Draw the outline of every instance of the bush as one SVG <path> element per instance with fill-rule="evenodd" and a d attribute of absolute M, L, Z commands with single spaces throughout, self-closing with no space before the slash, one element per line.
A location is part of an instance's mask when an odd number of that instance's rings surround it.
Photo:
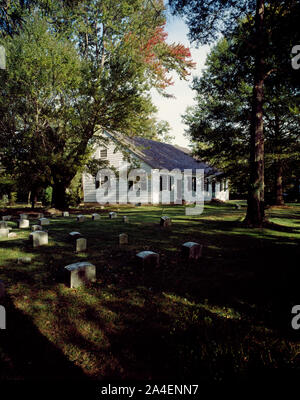
<path fill-rule="evenodd" d="M 82 194 L 81 175 L 82 174 L 77 174 L 73 179 L 70 185 L 66 191 L 66 199 L 68 206 L 76 207 L 77 206 L 81 203 L 81 200 L 83 196 Z"/>
<path fill-rule="evenodd" d="M 0 199 L 0 207 L 4 207 L 8 205 L 9 204 L 8 195 L 4 194 L 6 195 L 3 195 Z"/>
<path fill-rule="evenodd" d="M 51 186 L 48 186 L 44 191 L 42 198 L 42 202 L 44 206 L 48 206 L 51 205 L 52 201 L 52 194 L 53 190 Z"/>
<path fill-rule="evenodd" d="M 17 198 L 17 192 L 11 192 L 9 196 L 9 204 L 10 206 L 14 206 L 16 202 Z"/>

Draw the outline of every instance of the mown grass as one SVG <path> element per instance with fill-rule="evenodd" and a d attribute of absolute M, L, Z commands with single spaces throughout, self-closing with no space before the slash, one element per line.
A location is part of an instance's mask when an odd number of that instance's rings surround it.
<path fill-rule="evenodd" d="M 223 205 L 206 205 L 202 216 L 186 217 L 183 206 L 155 207 L 114 207 L 118 213 L 118 219 L 108 220 L 108 209 L 99 211 L 102 215 L 101 221 L 92 221 L 86 210 L 87 222 L 77 223 L 75 216 L 51 218 L 48 246 L 33 249 L 28 240 L 29 230 L 17 230 L 15 220 L 8 223 L 19 237 L 0 240 L 0 278 L 7 285 L 7 296 L 2 302 L 7 311 L 7 329 L 1 331 L 0 353 L 1 379 L 60 379 L 71 378 L 94 379 L 173 379 L 177 382 L 195 378 L 199 382 L 221 382 L 233 377 L 244 378 L 276 369 L 298 370 L 300 350 L 299 333 L 291 329 L 291 307 L 299 303 L 298 286 L 299 279 L 300 205 L 266 210 L 270 221 L 264 229 L 249 229 L 242 224 L 246 206 L 237 211 L 231 202 Z M 69 289 L 63 282 L 63 269 L 66 264 L 88 259 L 97 266 L 97 282 L 81 289 Z M 152 250 L 161 253 L 160 268 L 143 270 L 136 264 L 135 255 L 140 250 Z M 188 262 L 180 257 L 180 245 L 187 241 L 195 241 L 204 244 L 203 257 L 198 262 Z M 76 254 L 67 236 L 70 231 L 80 231 L 88 241 L 87 253 Z M 162 214 L 172 217 L 172 228 L 165 230 L 159 228 L 159 219 Z M 119 233 L 129 233 L 129 245 L 118 246 Z M 17 264 L 16 259 L 26 256 L 32 257 L 32 264 Z M 122 223 L 122 215 L 129 216 L 130 224 Z"/>

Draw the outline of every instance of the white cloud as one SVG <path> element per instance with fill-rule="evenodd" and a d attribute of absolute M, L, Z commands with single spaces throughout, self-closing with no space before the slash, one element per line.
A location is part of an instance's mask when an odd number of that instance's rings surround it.
<path fill-rule="evenodd" d="M 176 17 L 170 16 L 166 26 L 166 30 L 168 33 L 168 38 L 167 40 L 169 43 L 178 42 L 183 44 L 190 49 L 193 61 L 196 62 L 196 68 L 188 78 L 188 81 L 180 80 L 178 76 L 173 75 L 174 85 L 170 86 L 167 91 L 175 96 L 175 99 L 162 97 L 156 92 L 152 90 L 152 98 L 154 103 L 158 109 L 158 118 L 169 122 L 172 129 L 171 133 L 175 138 L 174 143 L 186 147 L 189 143 L 188 139 L 182 135 L 186 127 L 181 121 L 181 115 L 185 113 L 187 106 L 195 104 L 193 100 L 195 93 L 190 87 L 193 76 L 200 76 L 202 71 L 209 48 L 209 46 L 203 46 L 198 49 L 192 46 L 187 37 L 188 32 L 188 28 L 182 19 Z"/>

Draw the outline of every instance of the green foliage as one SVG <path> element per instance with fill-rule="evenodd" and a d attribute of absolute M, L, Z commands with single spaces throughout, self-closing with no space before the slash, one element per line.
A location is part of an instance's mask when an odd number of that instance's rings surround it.
<path fill-rule="evenodd" d="M 153 86 L 162 92 L 170 82 L 167 73 L 174 69 L 183 79 L 192 66 L 188 49 L 180 45 L 166 43 L 163 28 L 165 19 L 163 3 L 159 0 L 154 0 L 151 4 L 142 0 L 112 2 L 108 0 L 98 1 L 94 0 L 64 5 L 61 1 L 40 2 L 41 8 L 36 7 L 32 15 L 25 18 L 17 36 L 7 37 L 1 42 L 7 50 L 8 66 L 6 71 L 1 74 L 0 79 L 2 89 L 0 101 L 0 141 L 5 144 L 5 155 L 2 161 L 7 170 L 34 193 L 52 184 L 54 188 L 53 198 L 55 202 L 62 196 L 75 175 L 87 162 L 94 145 L 103 143 L 103 136 L 94 134 L 100 129 L 115 130 L 128 135 L 156 135 L 152 120 L 155 109 L 150 96 L 150 90 Z"/>
<path fill-rule="evenodd" d="M 75 207 L 79 205 L 81 202 L 83 198 L 82 187 L 82 177 L 81 173 L 77 173 L 75 177 L 73 178 L 69 187 L 67 188 L 66 193 L 66 201 L 67 205 L 71 207 Z"/>
<path fill-rule="evenodd" d="M 41 199 L 42 201 L 43 206 L 47 206 L 51 205 L 52 199 L 52 194 L 53 190 L 51 186 L 48 186 L 44 191 Z"/>
<path fill-rule="evenodd" d="M 9 204 L 10 206 L 14 206 L 16 204 L 17 196 L 17 192 L 11 192 L 9 195 Z"/>
<path fill-rule="evenodd" d="M 250 133 L 252 105 L 252 93 L 254 62 L 251 52 L 244 53 L 251 35 L 251 29 L 246 29 L 251 21 L 245 21 L 229 39 L 221 39 L 215 46 L 207 57 L 206 68 L 201 78 L 194 78 L 193 87 L 197 93 L 195 106 L 189 108 L 183 118 L 184 122 L 188 125 L 187 135 L 193 140 L 195 153 L 202 159 L 223 170 L 230 177 L 234 194 L 245 196 L 248 188 L 249 175 Z M 277 58 L 270 55 L 265 59 L 265 64 L 274 67 L 274 71 L 266 78 L 265 85 L 264 114 L 266 188 L 268 199 L 274 198 L 275 178 L 279 164 L 283 169 L 283 173 L 287 182 L 293 175 L 295 179 L 299 173 L 300 148 L 299 137 L 299 115 L 294 111 L 298 101 L 297 92 L 292 75 L 287 75 L 283 79 L 283 71 L 285 67 L 281 65 L 280 54 Z M 286 39 L 287 47 L 290 39 Z M 281 53 L 279 48 L 276 53 Z"/>

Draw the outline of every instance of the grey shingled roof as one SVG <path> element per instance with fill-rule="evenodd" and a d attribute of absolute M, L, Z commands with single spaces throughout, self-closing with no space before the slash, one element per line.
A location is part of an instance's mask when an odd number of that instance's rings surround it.
<path fill-rule="evenodd" d="M 219 175 L 223 174 L 222 172 L 195 158 L 190 155 L 190 150 L 182 147 L 152 140 L 140 137 L 128 137 L 116 132 L 111 132 L 105 131 L 110 137 L 129 149 L 147 164 L 156 169 L 166 169 L 170 171 L 174 169 L 178 169 L 182 171 L 185 169 L 204 169 L 205 175 Z"/>
<path fill-rule="evenodd" d="M 213 174 L 219 172 L 207 164 L 197 160 L 188 154 L 190 150 L 186 149 L 181 149 L 173 145 L 139 137 L 135 137 L 133 138 L 126 138 L 126 140 L 130 141 L 134 147 L 138 151 L 138 155 L 148 164 L 152 167 L 158 169 L 162 169 L 164 168 L 168 170 L 179 169 L 182 171 L 185 169 L 204 169 L 205 174 Z"/>

